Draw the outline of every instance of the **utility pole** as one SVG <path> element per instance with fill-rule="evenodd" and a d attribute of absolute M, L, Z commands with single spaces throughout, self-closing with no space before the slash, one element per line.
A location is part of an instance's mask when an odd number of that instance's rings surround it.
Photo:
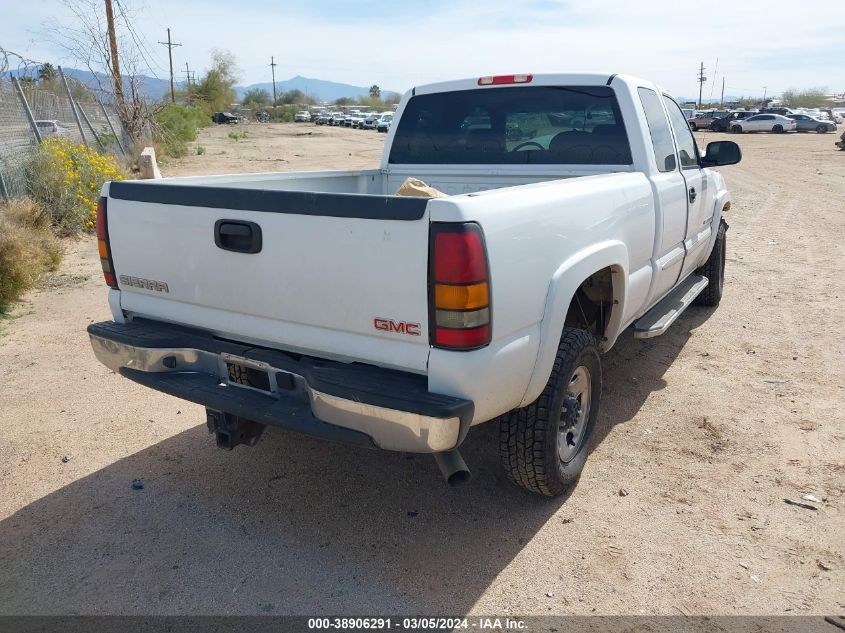
<path fill-rule="evenodd" d="M 174 78 L 172 54 L 172 49 L 177 46 L 181 46 L 181 43 L 173 43 L 171 40 L 171 32 L 169 26 L 167 29 L 167 42 L 163 42 L 159 41 L 160 44 L 167 46 L 169 59 L 170 81 L 171 101 L 175 104 Z"/>
<path fill-rule="evenodd" d="M 275 64 L 273 56 L 271 56 L 271 64 L 270 64 L 272 76 L 273 88 L 273 108 L 275 108 L 276 104 L 277 97 L 276 93 L 275 72 L 275 68 L 276 64 Z"/>
<path fill-rule="evenodd" d="M 722 81 L 722 85 L 720 103 L 720 108 L 724 106 L 724 98 L 725 82 L 725 78 L 723 77 Z"/>
<path fill-rule="evenodd" d="M 763 86 L 763 91 L 762 106 L 765 107 L 766 105 L 766 95 L 767 87 L 765 86 Z"/>
<path fill-rule="evenodd" d="M 124 101 L 123 97 L 122 80 L 119 67 L 118 54 L 114 21 L 114 17 L 112 7 L 112 0 L 104 0 L 105 4 L 109 45 L 110 50 L 112 78 L 115 95 L 118 107 L 122 107 Z"/>
<path fill-rule="evenodd" d="M 187 85 L 189 90 L 190 90 L 192 78 L 193 71 L 190 71 L 188 62 L 186 62 L 185 64 L 186 70 L 185 69 L 184 73 L 186 76 Z"/>
<path fill-rule="evenodd" d="M 702 104 L 703 84 L 708 80 L 704 74 L 705 68 L 702 61 L 700 65 L 700 70 L 698 76 L 698 81 L 700 85 L 699 92 L 698 109 L 701 109 Z"/>

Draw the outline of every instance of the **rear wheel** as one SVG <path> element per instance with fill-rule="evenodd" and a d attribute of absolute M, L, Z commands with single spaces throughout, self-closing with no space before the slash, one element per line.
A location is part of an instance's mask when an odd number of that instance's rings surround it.
<path fill-rule="evenodd" d="M 783 126 L 779 124 L 777 124 L 773 126 L 772 131 L 775 133 L 782 133 L 784 130 Z"/>
<path fill-rule="evenodd" d="M 500 419 L 500 457 L 507 476 L 510 480 L 532 492 L 551 497 L 561 495 L 578 480 L 587 457 L 587 450 L 599 410 L 602 383 L 600 358 L 594 337 L 587 331 L 571 328 L 564 328 L 548 383 L 539 398 L 528 406 L 510 412 Z"/>
<path fill-rule="evenodd" d="M 689 125 L 691 130 L 694 131 L 698 130 L 697 129 L 697 125 L 695 122 L 691 122 Z"/>
<path fill-rule="evenodd" d="M 723 292 L 725 263 L 727 223 L 721 219 L 715 242 L 709 257 L 705 264 L 696 270 L 697 274 L 707 277 L 709 282 L 707 287 L 695 298 L 695 305 L 714 307 L 719 305 Z"/>
<path fill-rule="evenodd" d="M 816 132 L 820 134 L 825 133 L 829 130 L 828 129 L 827 127 L 823 125 L 818 125 L 816 128 Z"/>
<path fill-rule="evenodd" d="M 733 125 L 731 128 L 731 132 L 736 133 L 738 134 L 743 132 L 743 130 L 741 126 L 737 125 Z"/>

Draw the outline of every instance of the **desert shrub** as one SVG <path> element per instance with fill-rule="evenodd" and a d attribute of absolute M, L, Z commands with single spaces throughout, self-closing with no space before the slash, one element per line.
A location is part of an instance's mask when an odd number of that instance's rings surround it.
<path fill-rule="evenodd" d="M 48 212 L 53 226 L 59 235 L 71 235 L 83 230 L 94 230 L 97 204 L 103 184 L 111 180 L 120 180 L 124 178 L 123 171 L 112 156 L 105 156 L 90 148 L 62 137 L 51 137 L 44 140 L 27 166 L 27 184 L 31 198 L 42 208 Z"/>
<path fill-rule="evenodd" d="M 166 154 L 173 157 L 181 157 L 186 155 L 188 151 L 188 143 L 196 140 L 199 128 L 209 124 L 210 120 L 202 110 L 188 106 L 176 104 L 172 104 L 164 107 L 155 114 L 156 126 L 154 140 L 161 144 Z"/>
<path fill-rule="evenodd" d="M 303 108 L 299 108 L 296 106 L 286 105 L 274 108 L 272 111 L 271 117 L 274 122 L 293 122 L 295 112 Z"/>
<path fill-rule="evenodd" d="M 206 148 L 205 147 L 201 145 L 197 145 L 196 148 L 196 153 L 197 155 L 201 155 L 205 154 L 206 150 Z"/>
<path fill-rule="evenodd" d="M 240 140 L 248 137 L 248 133 L 246 131 L 240 132 L 234 131 L 228 132 L 228 138 L 229 138 L 236 142 Z"/>
<path fill-rule="evenodd" d="M 24 292 L 35 284 L 43 273 L 57 269 L 61 259 L 61 250 L 60 245 L 50 226 L 50 215 L 47 210 L 28 200 L 17 200 L 6 203 L 0 203 L 0 312 L 5 311 L 6 307 Z"/>

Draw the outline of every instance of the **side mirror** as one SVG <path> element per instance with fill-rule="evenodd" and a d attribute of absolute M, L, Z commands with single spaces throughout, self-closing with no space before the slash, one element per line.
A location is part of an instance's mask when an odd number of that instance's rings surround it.
<path fill-rule="evenodd" d="M 730 165 L 735 164 L 741 161 L 742 155 L 739 146 L 734 141 L 716 141 L 708 144 L 704 155 L 701 160 L 702 167 L 709 167 Z"/>

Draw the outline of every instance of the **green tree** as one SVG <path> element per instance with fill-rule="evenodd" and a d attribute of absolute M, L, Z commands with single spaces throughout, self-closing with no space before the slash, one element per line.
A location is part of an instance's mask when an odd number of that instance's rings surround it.
<path fill-rule="evenodd" d="M 279 97 L 277 101 L 278 105 L 296 104 L 305 103 L 305 95 L 301 90 L 297 89 L 283 92 Z"/>
<path fill-rule="evenodd" d="M 53 66 L 53 65 L 48 62 L 41 65 L 38 71 L 38 77 L 42 82 L 49 83 L 53 81 L 57 77 L 57 72 Z"/>
<path fill-rule="evenodd" d="M 379 86 L 374 84 L 370 87 L 369 92 L 370 97 L 375 98 L 380 98 L 381 92 Z"/>
<path fill-rule="evenodd" d="M 342 97 L 335 100 L 333 104 L 340 106 L 351 105 L 355 103 L 355 101 L 351 98 L 346 97 Z"/>
<path fill-rule="evenodd" d="M 793 88 L 783 92 L 782 99 L 785 104 L 790 107 L 800 107 L 809 108 L 820 107 L 830 103 L 827 99 L 827 88 L 813 88 L 802 90 L 798 90 Z"/>
<path fill-rule="evenodd" d="M 242 100 L 242 104 L 247 107 L 254 109 L 258 109 L 268 105 L 271 103 L 271 97 L 267 90 L 260 88 L 254 88 L 245 92 Z"/>
<path fill-rule="evenodd" d="M 233 88 L 236 82 L 236 65 L 234 56 L 230 52 L 215 49 L 212 53 L 212 66 L 191 91 L 191 101 L 200 103 L 207 112 L 227 110 L 231 104 L 235 102 L 236 96 Z"/>

